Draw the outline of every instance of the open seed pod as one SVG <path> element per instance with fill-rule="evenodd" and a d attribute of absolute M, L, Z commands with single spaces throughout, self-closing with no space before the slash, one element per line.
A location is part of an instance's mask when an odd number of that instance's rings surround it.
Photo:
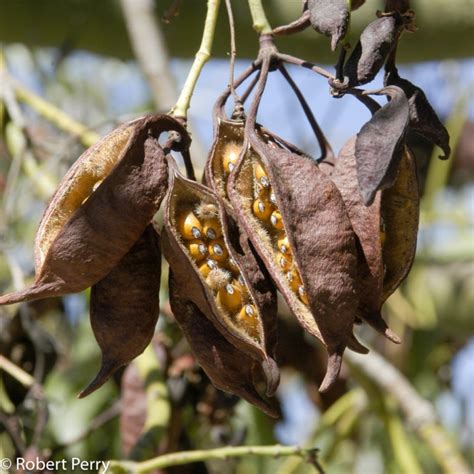
<path fill-rule="evenodd" d="M 185 292 L 187 300 L 195 304 L 225 338 L 238 349 L 247 353 L 261 365 L 267 379 L 267 394 L 271 395 L 279 383 L 279 371 L 273 359 L 276 341 L 276 293 L 263 266 L 253 254 L 246 240 L 229 222 L 226 210 L 215 194 L 204 186 L 181 176 L 177 170 L 170 168 L 170 187 L 165 202 L 163 245 L 164 254 L 172 270 L 181 292 Z"/>
<path fill-rule="evenodd" d="M 384 14 L 372 22 L 365 28 L 360 37 L 359 41 L 344 66 L 343 72 L 350 86 L 361 85 L 372 81 L 384 64 L 388 56 L 396 44 L 404 25 L 404 18 L 397 11 L 390 14 Z"/>
<path fill-rule="evenodd" d="M 7 304 L 81 291 L 95 284 L 108 274 L 139 238 L 159 208 L 168 185 L 168 172 L 165 152 L 158 143 L 159 135 L 166 131 L 177 131 L 181 136 L 180 147 L 189 146 L 189 137 L 185 129 L 172 117 L 165 115 L 151 115 L 122 125 L 84 153 L 65 176 L 44 215 L 37 234 L 35 248 L 36 280 L 29 289 L 0 297 L 0 304 Z"/>
<path fill-rule="evenodd" d="M 367 352 L 353 336 L 352 331 L 358 300 L 356 291 L 357 261 L 355 238 L 343 201 L 336 187 L 312 159 L 289 150 L 269 134 L 257 134 L 255 127 L 256 112 L 264 89 L 268 67 L 268 62 L 262 66 L 260 84 L 246 124 L 246 141 L 243 152 L 228 181 L 228 193 L 239 220 L 292 311 L 302 325 L 309 333 L 323 341 L 329 352 L 328 372 L 319 390 L 326 390 L 334 383 L 340 369 L 344 348 L 348 346 L 362 352 Z"/>
<path fill-rule="evenodd" d="M 230 343 L 216 328 L 209 318 L 204 315 L 194 303 L 182 295 L 183 291 L 189 295 L 187 287 L 178 282 L 177 278 L 170 269 L 169 288 L 171 309 L 191 348 L 199 364 L 216 387 L 224 391 L 238 395 L 258 407 L 268 415 L 275 418 L 279 416 L 279 411 L 275 401 L 270 400 L 256 389 L 259 385 L 259 379 L 266 379 L 260 372 L 259 364 L 245 351 Z"/>
<path fill-rule="evenodd" d="M 148 225 L 141 237 L 108 275 L 92 287 L 90 302 L 90 315 L 93 332 L 102 352 L 102 366 L 94 380 L 81 392 L 80 397 L 85 397 L 103 385 L 117 369 L 128 363 L 143 352 L 152 339 L 159 314 L 159 295 L 161 271 L 161 257 L 159 235 L 152 225 Z"/>
<path fill-rule="evenodd" d="M 243 119 L 232 119 L 227 117 L 224 109 L 225 103 L 229 95 L 229 91 L 225 91 L 218 99 L 214 107 L 214 140 L 206 164 L 204 178 L 204 182 L 208 186 L 222 199 L 226 202 L 228 202 L 226 187 L 227 181 L 230 174 L 234 168 L 243 147 L 245 122 Z"/>

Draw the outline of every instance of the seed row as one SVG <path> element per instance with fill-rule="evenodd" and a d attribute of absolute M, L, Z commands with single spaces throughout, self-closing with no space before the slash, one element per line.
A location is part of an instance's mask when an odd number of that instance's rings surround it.
<path fill-rule="evenodd" d="M 278 208 L 275 195 L 273 191 L 267 174 L 264 168 L 259 162 L 254 165 L 254 200 L 252 208 L 254 214 L 265 226 L 268 231 L 272 241 L 276 265 L 285 276 L 289 287 L 299 298 L 307 306 L 308 301 L 305 289 L 299 272 L 294 261 L 290 245 L 284 227 L 281 214 Z"/>
<path fill-rule="evenodd" d="M 256 307 L 252 300 L 244 280 L 236 264 L 230 256 L 226 245 L 222 237 L 222 228 L 218 219 L 208 215 L 209 206 L 207 203 L 207 211 L 203 211 L 204 206 L 198 206 L 193 210 L 189 208 L 183 210 L 177 220 L 177 229 L 189 254 L 197 266 L 201 275 L 208 286 L 213 291 L 217 305 L 229 314 L 234 322 L 245 330 L 252 337 L 258 340 L 258 324 Z M 218 211 L 214 208 L 214 216 Z M 200 220 L 197 216 L 203 216 Z"/>

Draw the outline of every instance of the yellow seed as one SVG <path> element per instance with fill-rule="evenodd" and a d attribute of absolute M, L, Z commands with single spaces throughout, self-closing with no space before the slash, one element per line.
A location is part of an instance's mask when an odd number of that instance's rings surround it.
<path fill-rule="evenodd" d="M 241 148 L 238 144 L 234 142 L 229 142 L 225 147 L 223 151 L 223 163 L 224 171 L 227 175 L 234 169 L 235 165 L 238 160 Z"/>
<path fill-rule="evenodd" d="M 230 312 L 235 312 L 241 307 L 242 303 L 242 293 L 239 288 L 239 286 L 234 283 L 231 283 L 220 289 L 218 293 L 218 299 L 220 304 L 226 309 Z"/>
<path fill-rule="evenodd" d="M 226 263 L 226 267 L 231 271 L 237 273 L 240 271 L 236 263 L 233 258 L 229 258 L 229 259 Z"/>
<path fill-rule="evenodd" d="M 272 204 L 276 206 L 277 204 L 275 193 L 270 188 L 269 193 L 269 199 Z"/>
<path fill-rule="evenodd" d="M 177 222 L 177 229 L 180 234 L 184 239 L 189 240 L 198 239 L 202 237 L 202 228 L 201 224 L 192 211 L 187 211 L 178 217 Z"/>
<path fill-rule="evenodd" d="M 280 211 L 276 210 L 272 212 L 270 219 L 271 223 L 276 229 L 281 230 L 283 229 L 283 225 L 282 218 Z"/>
<path fill-rule="evenodd" d="M 288 283 L 293 292 L 298 292 L 298 288 L 303 285 L 302 284 L 301 278 L 298 271 L 294 267 L 293 269 L 289 271 L 286 275 Z"/>
<path fill-rule="evenodd" d="M 258 333 L 258 325 L 257 314 L 255 306 L 250 304 L 244 305 L 236 316 L 236 320 L 244 326 L 247 331 L 252 337 L 256 337 Z"/>
<path fill-rule="evenodd" d="M 283 232 L 280 236 L 277 241 L 277 247 L 280 252 L 284 254 L 291 254 L 291 251 L 287 235 Z"/>
<path fill-rule="evenodd" d="M 258 164 L 255 165 L 255 177 L 258 183 L 262 185 L 263 187 L 268 188 L 270 185 L 269 179 L 267 174 L 265 170 L 262 165 L 258 163 Z"/>
<path fill-rule="evenodd" d="M 268 188 L 265 187 L 260 184 L 261 183 L 256 182 L 255 184 L 255 188 L 254 193 L 255 197 L 259 197 L 263 200 L 268 200 Z"/>
<path fill-rule="evenodd" d="M 272 209 L 269 203 L 260 199 L 256 199 L 253 204 L 253 211 L 257 218 L 261 219 L 262 220 L 267 220 L 270 216 L 272 212 Z"/>
<path fill-rule="evenodd" d="M 207 261 L 200 265 L 199 270 L 199 271 L 204 278 L 208 278 L 207 277 L 211 271 L 211 270 L 219 268 L 218 267 L 218 265 L 216 261 L 211 259 L 208 259 Z"/>
<path fill-rule="evenodd" d="M 208 249 L 210 257 L 218 262 L 223 262 L 227 260 L 229 256 L 228 251 L 224 242 L 221 238 L 210 242 Z"/>
<path fill-rule="evenodd" d="M 276 256 L 276 261 L 280 269 L 284 272 L 285 272 L 289 271 L 292 265 L 292 261 L 291 257 L 282 253 L 278 252 Z"/>
<path fill-rule="evenodd" d="M 201 240 L 197 239 L 186 242 L 186 245 L 191 256 L 196 262 L 199 262 L 205 258 L 208 252 L 208 250 L 206 244 Z"/>
<path fill-rule="evenodd" d="M 209 219 L 204 221 L 203 228 L 203 232 L 205 237 L 212 240 L 218 238 L 222 236 L 222 229 L 220 224 L 218 220 L 216 219 Z"/>
<path fill-rule="evenodd" d="M 308 305 L 308 301 L 307 296 L 305 289 L 303 285 L 300 285 L 298 289 L 298 295 L 300 299 L 304 304 Z"/>
<path fill-rule="evenodd" d="M 242 299 L 244 300 L 249 297 L 248 296 L 248 290 L 245 282 L 242 275 L 240 273 L 237 278 L 233 281 L 233 284 L 240 290 L 242 295 Z"/>

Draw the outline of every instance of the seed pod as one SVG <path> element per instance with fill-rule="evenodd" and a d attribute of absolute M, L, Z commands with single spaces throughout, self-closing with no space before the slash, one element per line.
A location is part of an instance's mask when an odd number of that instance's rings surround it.
<path fill-rule="evenodd" d="M 226 92 L 219 97 L 214 107 L 214 140 L 207 160 L 203 179 L 204 183 L 208 186 L 222 199 L 228 204 L 228 200 L 226 190 L 226 184 L 230 174 L 234 168 L 240 153 L 243 144 L 244 136 L 244 121 L 230 119 L 225 116 L 224 106 L 229 94 Z"/>
<path fill-rule="evenodd" d="M 358 188 L 355 152 L 356 138 L 352 137 L 342 148 L 336 161 L 331 178 L 338 188 L 344 201 L 348 215 L 355 233 L 358 239 L 358 276 L 359 310 L 358 315 L 378 331 L 394 342 L 400 342 L 398 338 L 387 326 L 380 313 L 382 302 L 384 271 L 384 263 L 382 257 L 381 229 L 382 225 L 381 198 L 382 191 L 377 192 L 371 205 L 367 207 L 363 202 Z"/>
<path fill-rule="evenodd" d="M 313 28 L 320 33 L 331 38 L 331 48 L 334 52 L 339 41 L 345 37 L 350 21 L 350 1 L 346 0 L 308 0 L 308 7 L 310 14 L 310 21 Z"/>
<path fill-rule="evenodd" d="M 157 140 L 162 132 L 172 130 L 181 133 L 181 147 L 189 146 L 189 138 L 184 128 L 174 119 L 165 115 L 155 115 L 142 118 L 121 126 L 84 153 L 66 175 L 45 213 L 39 228 L 35 244 L 36 278 L 33 286 L 20 292 L 3 296 L 0 300 L 1 305 L 81 291 L 105 278 L 138 239 L 158 209 L 167 187 L 167 165 L 164 152 Z M 99 187 L 90 195 L 93 185 L 103 178 Z"/>
<path fill-rule="evenodd" d="M 198 309 L 197 305 L 182 296 L 179 289 L 184 290 L 188 294 L 186 286 L 178 283 L 178 279 L 170 270 L 169 287 L 171 309 L 193 352 L 197 361 L 215 386 L 221 390 L 235 394 L 260 408 L 268 415 L 275 418 L 279 416 L 279 410 L 274 401 L 268 399 L 264 394 L 260 394 L 256 388 L 261 377 L 259 364 L 245 351 L 230 343 L 203 313 Z"/>
<path fill-rule="evenodd" d="M 396 86 L 401 88 L 404 92 L 408 100 L 409 106 L 409 115 L 410 119 L 409 128 L 444 150 L 444 156 L 438 157 L 441 159 L 448 159 L 450 155 L 451 151 L 449 144 L 449 134 L 432 107 L 423 91 L 418 87 L 407 80 L 400 77 L 396 67 L 385 73 L 385 86 Z"/>
<path fill-rule="evenodd" d="M 159 235 L 152 225 L 149 225 L 141 237 L 110 273 L 91 288 L 90 315 L 93 332 L 102 352 L 102 367 L 92 382 L 81 392 L 80 397 L 85 397 L 103 385 L 117 369 L 126 364 L 142 353 L 152 339 L 159 314 L 159 295 L 161 271 L 161 257 Z"/>
<path fill-rule="evenodd" d="M 327 390 L 336 379 L 340 368 L 342 352 L 347 345 L 365 353 L 352 334 L 354 311 L 358 304 L 356 292 L 356 270 L 357 260 L 354 234 L 341 197 L 335 186 L 312 160 L 288 151 L 251 133 L 250 145 L 242 155 L 228 183 L 228 194 L 241 223 L 291 309 L 301 324 L 309 333 L 323 341 L 330 355 L 327 374 L 319 390 Z M 253 206 L 254 183 L 261 168 L 264 169 L 276 198 L 277 208 L 281 214 L 282 227 L 290 246 L 294 269 L 289 272 L 284 271 L 278 261 L 278 243 L 282 238 L 282 230 L 278 230 L 254 213 Z"/>
<path fill-rule="evenodd" d="M 403 27 L 404 23 L 402 16 L 396 12 L 390 15 L 385 14 L 368 25 L 361 34 L 360 39 L 346 63 L 343 70 L 344 74 L 348 80 L 349 86 L 361 85 L 372 81 L 382 67 L 390 53 L 396 44 Z"/>
<path fill-rule="evenodd" d="M 390 187 L 393 183 L 397 174 L 404 147 L 404 140 L 409 120 L 409 108 L 407 99 L 403 91 L 394 85 L 373 93 L 380 94 L 385 94 L 390 97 L 390 101 L 377 111 L 373 116 L 361 129 L 357 136 L 355 152 L 357 165 L 357 176 L 361 193 L 365 204 L 370 205 L 373 201 L 377 190 Z"/>
<path fill-rule="evenodd" d="M 184 178 L 174 169 L 170 177 L 170 188 L 165 201 L 163 245 L 164 254 L 175 276 L 176 281 L 186 293 L 186 299 L 194 303 L 224 337 L 237 348 L 247 353 L 261 365 L 267 377 L 267 393 L 272 394 L 278 385 L 279 375 L 273 356 L 276 340 L 276 296 L 275 291 L 262 268 L 243 238 L 239 242 L 239 232 L 235 229 L 229 230 L 229 218 L 223 204 L 209 189 L 202 185 Z M 215 208 L 222 238 L 216 241 L 209 241 L 209 251 L 212 264 L 206 263 L 199 265 L 186 250 L 185 242 L 176 224 L 182 214 L 202 207 L 211 205 Z M 240 311 L 248 303 L 256 308 L 257 327 L 246 325 L 244 320 L 236 318 Z M 198 216 L 201 211 L 195 211 Z"/>

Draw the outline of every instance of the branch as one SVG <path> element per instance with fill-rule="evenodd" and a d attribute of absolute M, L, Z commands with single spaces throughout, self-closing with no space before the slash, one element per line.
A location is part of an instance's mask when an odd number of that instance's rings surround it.
<path fill-rule="evenodd" d="M 186 118 L 190 103 L 194 90 L 196 84 L 203 67 L 210 57 L 214 36 L 220 2 L 220 0 L 208 0 L 207 7 L 207 11 L 202 39 L 201 44 L 194 61 L 178 100 L 170 113 L 176 117 L 181 117 Z"/>
<path fill-rule="evenodd" d="M 200 450 L 181 452 L 166 454 L 144 462 L 139 463 L 123 461 L 112 461 L 107 472 L 114 473 L 126 473 L 143 474 L 157 469 L 161 469 L 201 461 L 205 461 L 219 459 L 224 460 L 230 458 L 242 457 L 250 455 L 268 457 L 298 456 L 305 459 L 309 463 L 314 466 L 319 473 L 324 472 L 317 461 L 317 449 L 313 448 L 306 449 L 295 446 L 287 446 L 275 445 L 273 446 L 252 446 L 226 447 L 207 450 Z"/>
<path fill-rule="evenodd" d="M 79 122 L 73 119 L 58 108 L 39 96 L 35 94 L 19 84 L 15 80 L 11 79 L 16 96 L 19 101 L 23 102 L 32 108 L 39 114 L 60 129 L 77 137 L 86 148 L 92 145 L 101 137 L 98 134 Z"/>
<path fill-rule="evenodd" d="M 163 34 L 154 16 L 154 2 L 150 0 L 121 0 L 121 6 L 133 51 L 150 87 L 155 105 L 160 110 L 168 110 L 172 107 L 177 94 L 175 81 L 170 71 L 170 62 Z"/>
<path fill-rule="evenodd" d="M 262 0 L 248 0 L 249 6 L 251 12 L 253 23 L 253 27 L 255 31 L 259 34 L 272 34 L 272 29 L 267 18 L 262 4 Z"/>
<path fill-rule="evenodd" d="M 424 441 L 446 473 L 453 474 L 468 474 L 470 471 L 465 461 L 439 423 L 435 410 L 431 404 L 419 395 L 403 374 L 399 371 L 379 354 L 372 349 L 370 353 L 363 356 L 347 350 L 345 358 L 349 363 L 361 371 L 386 393 L 391 395 L 397 402 L 406 418 L 408 423 Z"/>
<path fill-rule="evenodd" d="M 2 355 L 0 353 L 0 369 L 3 370 L 13 377 L 24 386 L 28 388 L 32 387 L 36 384 L 35 380 L 31 375 Z"/>

